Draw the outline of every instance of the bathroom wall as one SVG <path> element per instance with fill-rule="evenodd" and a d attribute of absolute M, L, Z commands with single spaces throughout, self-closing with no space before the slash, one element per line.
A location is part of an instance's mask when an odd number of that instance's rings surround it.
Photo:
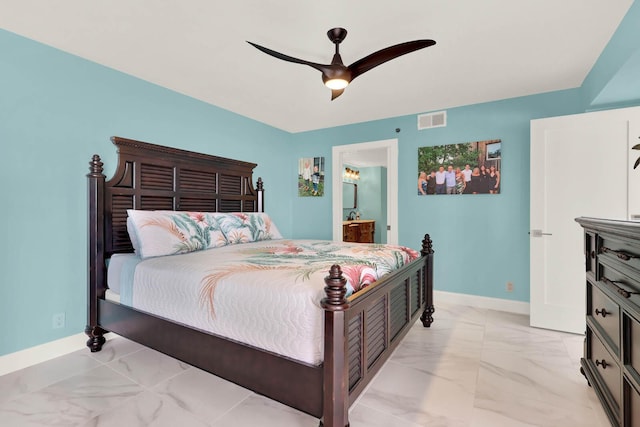
<path fill-rule="evenodd" d="M 360 168 L 360 183 L 358 187 L 359 209 L 361 219 L 371 219 L 375 220 L 375 226 L 374 243 L 386 243 L 386 229 L 387 217 L 386 213 L 387 193 L 387 169 L 383 167 L 378 166 L 376 167 L 370 167 Z"/>

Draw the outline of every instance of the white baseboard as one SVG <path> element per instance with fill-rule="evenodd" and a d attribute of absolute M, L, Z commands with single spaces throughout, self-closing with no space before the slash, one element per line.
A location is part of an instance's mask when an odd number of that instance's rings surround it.
<path fill-rule="evenodd" d="M 527 315 L 530 315 L 530 307 L 529 303 L 525 302 L 509 300 L 480 296 L 442 291 L 434 290 L 434 305 L 437 311 L 438 301 L 475 307 L 480 308 L 489 309 Z"/>
<path fill-rule="evenodd" d="M 43 362 L 83 349 L 87 349 L 86 344 L 88 338 L 83 332 L 75 335 L 70 336 L 12 353 L 0 357 L 0 376 Z M 106 339 L 111 339 L 116 337 L 114 333 L 110 333 L 105 336 Z"/>

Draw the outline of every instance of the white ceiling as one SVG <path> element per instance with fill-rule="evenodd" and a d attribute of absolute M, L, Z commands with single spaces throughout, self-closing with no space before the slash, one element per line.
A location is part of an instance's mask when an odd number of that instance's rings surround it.
<path fill-rule="evenodd" d="M 274 0 L 223 1 L 219 0 L 116 0 L 102 1 L 0 0 L 0 27 L 7 30 L 290 132 L 303 131 L 423 112 L 580 86 L 634 0 L 395 0 L 326 0 L 322 1 Z M 350 31 L 340 48 L 346 65 L 382 48 L 413 39 L 434 39 L 438 44 L 393 60 L 358 77 L 337 100 L 330 101 L 330 91 L 323 86 L 319 72 L 307 66 L 276 60 L 244 42 L 248 40 L 289 55 L 319 63 L 330 63 L 334 47 L 325 35 L 328 29 L 340 26 Z"/>
<path fill-rule="evenodd" d="M 382 148 L 378 149 L 369 149 L 358 151 L 343 152 L 343 164 L 347 164 L 351 166 L 358 167 L 387 166 L 388 155 L 386 148 Z"/>

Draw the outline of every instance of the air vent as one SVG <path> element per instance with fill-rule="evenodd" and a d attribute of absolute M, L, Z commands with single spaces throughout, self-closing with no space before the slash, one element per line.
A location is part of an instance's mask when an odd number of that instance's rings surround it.
<path fill-rule="evenodd" d="M 418 115 L 418 120 L 417 124 L 418 126 L 418 130 L 422 130 L 437 127 L 446 127 L 446 111 L 440 111 L 436 112 Z"/>

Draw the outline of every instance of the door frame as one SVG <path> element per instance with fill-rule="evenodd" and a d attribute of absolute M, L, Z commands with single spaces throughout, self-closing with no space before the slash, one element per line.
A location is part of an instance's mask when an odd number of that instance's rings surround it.
<path fill-rule="evenodd" d="M 332 187 L 333 191 L 332 204 L 333 234 L 333 240 L 342 241 L 343 210 L 342 205 L 343 196 L 342 191 L 342 172 L 344 168 L 344 159 L 345 153 L 360 151 L 385 149 L 387 161 L 387 224 L 383 225 L 387 230 L 387 244 L 398 244 L 398 139 L 389 139 L 376 141 L 334 146 L 332 148 Z"/>

